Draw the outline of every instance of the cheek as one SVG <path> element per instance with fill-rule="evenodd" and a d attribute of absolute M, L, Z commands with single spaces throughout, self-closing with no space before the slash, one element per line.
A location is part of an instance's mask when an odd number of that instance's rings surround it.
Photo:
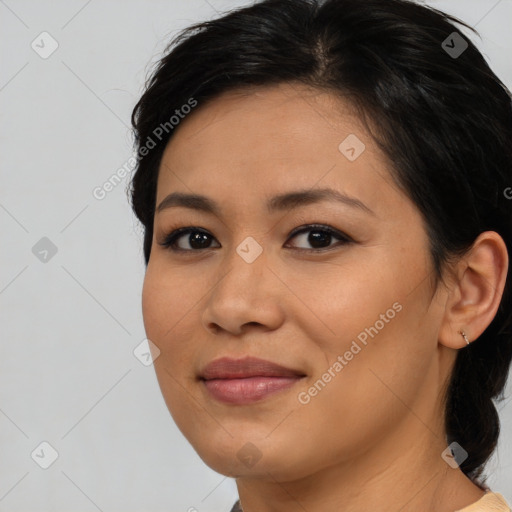
<path fill-rule="evenodd" d="M 320 350 L 315 358 L 315 371 L 307 385 L 318 383 L 315 389 L 309 388 L 314 396 L 315 408 L 345 416 L 351 411 L 362 413 L 360 405 L 364 403 L 372 404 L 370 409 L 376 414 L 363 414 L 360 418 L 376 418 L 390 410 L 390 405 L 397 401 L 388 387 L 403 394 L 405 399 L 412 398 L 426 371 L 428 358 L 432 356 L 432 345 L 422 338 L 420 324 L 428 321 L 429 287 L 426 281 L 418 286 L 427 270 L 397 259 L 386 264 L 381 253 L 377 261 L 361 261 L 348 270 L 348 265 L 334 273 L 330 264 L 323 274 L 317 273 L 315 285 L 304 283 L 296 288 L 308 301 L 316 315 L 309 314 L 301 320 L 301 328 Z M 354 416 L 351 424 L 356 424 L 361 420 Z"/>
<path fill-rule="evenodd" d="M 142 291 L 142 311 L 145 329 L 148 337 L 158 345 L 161 350 L 165 348 L 172 336 L 175 327 L 180 320 L 184 318 L 190 308 L 188 303 L 194 300 L 188 297 L 186 292 L 188 287 L 179 282 L 179 274 L 175 273 L 172 276 L 150 260 L 145 276 Z"/>
<path fill-rule="evenodd" d="M 176 291 L 183 289 L 173 281 L 164 277 L 166 273 L 155 270 L 148 265 L 142 291 L 142 311 L 146 335 L 158 348 L 160 352 L 153 365 L 164 400 L 171 415 L 180 429 L 187 423 L 189 417 L 195 417 L 198 413 L 193 409 L 194 402 L 183 390 L 189 387 L 193 378 L 191 370 L 194 366 L 195 359 L 194 348 L 192 344 L 186 342 L 191 339 L 183 333 L 183 319 L 187 313 L 192 314 L 191 307 L 183 298 L 183 294 Z"/>
<path fill-rule="evenodd" d="M 305 443 L 305 449 L 311 450 L 310 465 L 325 465 L 325 460 L 334 463 L 338 460 L 358 456 L 385 434 L 390 433 L 410 415 L 410 410 L 420 406 L 434 387 L 425 384 L 435 384 L 430 371 L 433 352 L 428 350 L 418 335 L 411 337 L 409 327 L 418 321 L 412 307 L 406 302 L 402 309 L 376 334 L 372 331 L 373 336 L 368 334 L 366 345 L 357 340 L 357 333 L 366 331 L 358 326 L 351 327 L 356 336 L 342 337 L 330 346 L 327 355 L 328 364 L 322 363 L 307 384 L 299 390 L 302 394 L 298 398 L 301 404 L 294 414 L 294 420 L 299 431 L 295 439 L 322 439 L 320 446 L 317 442 Z M 342 363 L 336 359 L 342 356 Z"/>
<path fill-rule="evenodd" d="M 340 265 L 326 265 L 315 272 L 314 280 L 290 275 L 288 280 L 296 295 L 306 307 L 300 307 L 304 314 L 296 320 L 301 323 L 300 328 L 306 333 L 308 338 L 316 343 L 320 349 L 332 357 L 348 350 L 352 340 L 359 336 L 361 340 L 371 339 L 367 329 L 374 333 L 373 325 L 377 322 L 378 332 L 382 331 L 400 314 L 395 310 L 401 308 L 399 303 L 393 309 L 393 304 L 402 300 L 405 294 L 401 288 L 405 288 L 404 282 L 397 279 L 392 267 L 381 268 L 383 264 L 368 258 L 366 262 L 363 258 L 353 262 L 347 259 Z M 402 271 L 402 279 L 406 278 Z M 379 315 L 384 315 L 383 321 Z"/>
<path fill-rule="evenodd" d="M 157 286 L 152 274 L 148 269 L 144 280 L 142 292 L 142 313 L 144 326 L 147 338 L 157 345 L 161 352 L 164 348 L 163 343 L 163 336 L 164 332 L 162 322 L 165 317 L 165 313 L 168 309 L 167 297 L 162 293 L 161 288 Z"/>
<path fill-rule="evenodd" d="M 182 374 L 186 368 L 189 374 L 194 362 L 191 343 L 189 343 L 192 332 L 189 337 L 184 330 L 186 323 L 186 317 L 193 314 L 193 305 L 196 300 L 187 297 L 182 286 L 174 280 L 167 277 L 165 272 L 161 272 L 148 266 L 142 289 L 142 309 L 143 319 L 146 335 L 159 349 L 160 353 L 155 362 L 155 370 L 159 379 L 165 377 L 164 373 L 168 372 L 181 382 L 183 378 Z"/>

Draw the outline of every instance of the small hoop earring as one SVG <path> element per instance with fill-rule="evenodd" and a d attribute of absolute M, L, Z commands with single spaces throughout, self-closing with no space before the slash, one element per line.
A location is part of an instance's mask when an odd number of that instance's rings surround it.
<path fill-rule="evenodd" d="M 471 344 L 470 343 L 467 336 L 464 331 L 460 330 L 458 332 L 462 335 L 467 345 Z"/>

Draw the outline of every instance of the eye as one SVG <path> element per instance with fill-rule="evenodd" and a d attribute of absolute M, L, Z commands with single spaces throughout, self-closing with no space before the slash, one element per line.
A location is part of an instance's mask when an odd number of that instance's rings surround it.
<path fill-rule="evenodd" d="M 204 249 L 210 249 L 209 245 L 214 238 L 207 231 L 197 227 L 183 227 L 175 230 L 169 233 L 160 244 L 161 245 L 168 248 L 173 251 L 178 252 L 182 251 L 185 252 L 195 252 Z M 188 244 L 189 247 L 183 247 L 177 243 L 182 239 L 185 241 L 185 246 Z"/>
<path fill-rule="evenodd" d="M 354 242 L 349 236 L 329 226 L 316 224 L 304 226 L 297 228 L 290 234 L 289 239 L 296 238 L 304 243 L 310 244 L 313 248 L 299 248 L 301 251 L 317 253 L 336 246 L 343 245 Z M 213 248 L 210 244 L 215 240 L 217 244 L 216 248 L 221 246 L 208 231 L 198 227 L 183 227 L 170 232 L 159 245 L 168 248 L 174 252 L 186 252 L 191 253 Z M 337 239 L 339 243 L 333 246 L 333 239 Z"/>
<path fill-rule="evenodd" d="M 329 226 L 321 225 L 308 225 L 296 229 L 290 234 L 290 238 L 296 238 L 304 243 L 310 244 L 313 248 L 304 248 L 301 250 L 308 252 L 321 252 L 336 246 L 343 245 L 353 242 L 353 240 L 347 235 Z M 336 238 L 340 243 L 333 246 L 331 243 Z"/>

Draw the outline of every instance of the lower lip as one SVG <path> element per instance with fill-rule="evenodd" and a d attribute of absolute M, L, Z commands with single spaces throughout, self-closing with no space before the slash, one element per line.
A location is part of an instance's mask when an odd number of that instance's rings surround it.
<path fill-rule="evenodd" d="M 274 394 L 289 388 L 299 381 L 302 377 L 266 377 L 260 376 L 258 377 L 232 379 L 215 379 L 203 381 L 206 388 L 213 397 L 222 402 L 240 405 L 254 403 Z"/>

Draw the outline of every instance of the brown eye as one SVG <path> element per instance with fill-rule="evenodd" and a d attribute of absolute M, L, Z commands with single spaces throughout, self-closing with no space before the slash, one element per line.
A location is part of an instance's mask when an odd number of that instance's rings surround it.
<path fill-rule="evenodd" d="M 302 242 L 311 246 L 309 247 L 301 248 L 304 250 L 314 252 L 319 252 L 328 248 L 346 244 L 353 241 L 346 235 L 328 226 L 316 225 L 311 225 L 300 228 L 293 233 L 289 238 L 299 238 Z M 333 239 L 336 239 L 339 243 L 331 245 Z"/>
<path fill-rule="evenodd" d="M 210 245 L 214 237 L 200 228 L 188 227 L 186 228 L 181 228 L 171 232 L 160 244 L 161 245 L 176 251 L 196 251 L 211 248 Z M 189 247 L 185 247 L 179 246 L 180 242 L 186 246 L 188 244 Z"/>

